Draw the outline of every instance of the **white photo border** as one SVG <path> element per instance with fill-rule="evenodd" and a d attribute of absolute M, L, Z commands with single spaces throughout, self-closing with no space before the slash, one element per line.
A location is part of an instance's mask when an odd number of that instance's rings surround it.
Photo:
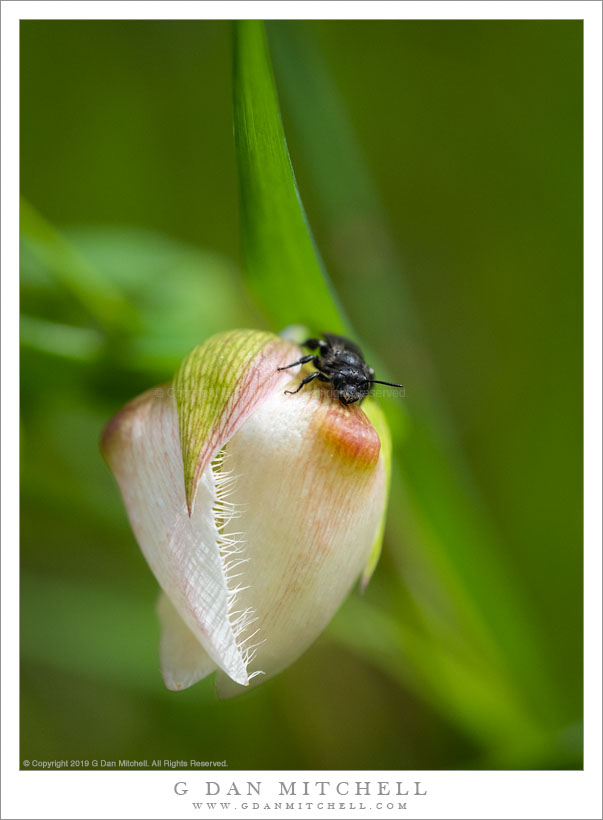
<path fill-rule="evenodd" d="M 317 817 L 524 818 L 601 818 L 601 810 L 601 407 L 601 4 L 597 2 L 480 2 L 398 2 L 266 0 L 262 2 L 206 2 L 186 1 L 112 2 L 20 2 L 2 2 L 2 246 L 2 662 L 2 744 L 3 818 L 83 818 L 280 817 L 313 818 Z M 583 771 L 539 771 L 283 772 L 103 771 L 19 771 L 19 649 L 18 620 L 19 559 L 18 483 L 19 461 L 19 362 L 18 358 L 19 262 L 19 20 L 25 19 L 252 19 L 583 19 L 584 25 L 585 174 L 584 215 L 585 493 L 585 767 Z M 365 811 L 349 807 L 364 797 L 337 794 L 336 783 L 370 782 Z M 234 781 L 245 792 L 247 782 L 261 782 L 261 794 L 224 797 L 228 810 L 218 805 Z M 299 797 L 303 782 L 330 781 L 329 795 L 321 798 L 313 785 L 312 796 Z M 277 801 L 313 803 L 313 807 L 279 811 L 260 807 Z M 207 810 L 207 780 L 220 786 L 216 809 Z M 298 797 L 279 796 L 280 782 L 298 782 Z M 397 780 L 409 785 L 409 797 L 395 797 Z M 377 796 L 379 780 L 391 786 L 390 796 Z M 395 809 L 375 808 L 378 800 L 395 803 Z M 174 786 L 186 782 L 187 794 L 178 795 Z M 427 795 L 414 795 L 416 781 Z M 260 808 L 242 808 L 243 803 L 259 803 Z M 316 808 L 319 801 L 337 808 Z M 205 803 L 200 809 L 193 808 L 193 801 Z M 396 807 L 404 800 L 405 811 Z"/>

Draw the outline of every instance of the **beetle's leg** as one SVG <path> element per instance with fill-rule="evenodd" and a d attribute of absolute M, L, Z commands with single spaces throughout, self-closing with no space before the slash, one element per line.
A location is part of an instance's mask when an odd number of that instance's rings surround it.
<path fill-rule="evenodd" d="M 300 391 L 302 387 L 317 378 L 323 376 L 317 370 L 304 378 L 295 391 L 291 391 L 287 390 L 283 392 L 286 394 L 294 394 Z"/>
<path fill-rule="evenodd" d="M 321 339 L 314 338 L 310 338 L 301 344 L 301 346 L 306 347 L 310 349 L 314 349 L 319 348 L 321 353 L 325 351 L 328 346 L 327 342 Z"/>
<path fill-rule="evenodd" d="M 294 362 L 289 365 L 277 368 L 280 371 L 290 368 L 294 366 L 303 364 L 307 363 L 311 361 L 315 358 L 315 354 L 310 354 L 300 358 L 300 359 Z"/>

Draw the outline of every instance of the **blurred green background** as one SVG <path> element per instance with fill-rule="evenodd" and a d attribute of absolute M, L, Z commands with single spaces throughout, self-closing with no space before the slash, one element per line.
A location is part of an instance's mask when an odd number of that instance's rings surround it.
<path fill-rule="evenodd" d="M 440 431 L 425 462 L 413 426 L 396 440 L 400 479 L 394 482 L 383 558 L 364 597 L 354 592 L 327 631 L 293 667 L 251 693 L 231 701 L 217 701 L 211 679 L 177 695 L 165 690 L 159 673 L 155 582 L 135 543 L 115 483 L 97 451 L 101 427 L 126 400 L 170 376 L 189 349 L 218 329 L 271 326 L 247 292 L 242 274 L 231 86 L 232 26 L 229 22 L 114 21 L 23 21 L 21 25 L 21 182 L 23 194 L 21 272 L 22 758 L 190 758 L 228 761 L 231 768 L 581 768 L 582 759 L 582 25 L 575 21 L 353 21 L 270 23 L 268 29 L 289 148 L 306 211 L 333 282 L 359 335 L 406 388 L 405 406 Z M 489 531 L 487 550 L 473 527 L 464 529 L 441 490 L 444 475 L 458 477 L 458 495 Z M 506 628 L 517 601 L 518 622 Z"/>

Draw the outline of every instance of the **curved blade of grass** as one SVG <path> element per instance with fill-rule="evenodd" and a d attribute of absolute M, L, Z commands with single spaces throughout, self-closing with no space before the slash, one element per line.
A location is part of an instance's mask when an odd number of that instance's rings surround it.
<path fill-rule="evenodd" d="M 240 21 L 235 24 L 234 66 L 234 126 L 240 185 L 243 242 L 248 276 L 252 290 L 278 330 L 284 326 L 304 324 L 318 331 L 338 332 L 353 335 L 323 266 L 304 212 L 286 144 L 264 27 L 262 21 Z M 385 525 L 383 520 L 361 583 L 366 586 L 379 558 Z M 382 440 L 387 440 L 387 464 L 391 463 L 389 434 L 382 433 Z M 382 417 L 380 409 L 375 407 L 376 418 Z"/>
<path fill-rule="evenodd" d="M 551 717 L 557 712 L 554 693 L 533 632 L 533 623 L 505 564 L 503 551 L 478 499 L 428 368 L 415 364 L 417 395 L 411 415 L 397 403 L 387 402 L 386 410 L 399 451 L 393 477 L 398 496 L 391 500 L 408 548 L 429 579 L 432 590 L 426 595 L 420 584 L 416 595 L 429 639 L 429 653 L 445 651 L 440 599 L 475 655 L 483 657 L 482 667 L 464 672 L 479 685 L 490 676 L 492 686 L 515 692 L 517 715 L 523 714 L 525 697 Z M 235 47 L 235 125 L 243 207 L 243 234 L 252 286 L 274 321 L 281 325 L 302 320 L 314 327 L 330 321 L 329 296 L 320 262 L 308 258 L 314 249 L 299 200 L 287 152 L 262 24 L 242 23 L 238 26 Z M 351 242 L 374 276 L 380 305 L 389 304 L 390 312 L 378 321 L 392 324 L 392 338 L 399 338 L 401 324 L 422 350 L 419 325 L 409 299 L 400 307 L 400 292 L 382 299 L 393 270 L 400 276 L 400 264 L 384 223 L 378 198 L 342 120 L 342 111 L 329 92 L 329 81 L 312 60 L 309 51 L 299 53 L 290 39 L 279 47 L 284 65 L 295 66 L 294 103 L 303 138 L 328 220 L 338 225 L 356 209 L 352 224 L 374 225 L 375 230 Z M 434 673 L 431 683 L 437 693 L 439 673 Z M 274 24 L 291 32 L 292 26 Z M 416 356 L 425 363 L 430 357 Z"/>
<path fill-rule="evenodd" d="M 277 331 L 287 325 L 303 323 L 315 329 L 349 334 L 350 328 L 328 282 L 307 223 L 297 188 L 284 135 L 263 25 L 262 21 L 239 21 L 234 23 L 234 127 L 240 186 L 243 245 L 249 282 L 253 293 Z"/>

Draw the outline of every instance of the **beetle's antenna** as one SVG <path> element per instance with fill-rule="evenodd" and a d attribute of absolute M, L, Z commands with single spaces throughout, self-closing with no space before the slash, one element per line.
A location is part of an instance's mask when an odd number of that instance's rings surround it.
<path fill-rule="evenodd" d="M 401 384 L 392 383 L 373 379 L 368 379 L 370 380 L 365 380 L 365 383 L 376 383 L 390 386 L 403 388 L 405 386 Z"/>

